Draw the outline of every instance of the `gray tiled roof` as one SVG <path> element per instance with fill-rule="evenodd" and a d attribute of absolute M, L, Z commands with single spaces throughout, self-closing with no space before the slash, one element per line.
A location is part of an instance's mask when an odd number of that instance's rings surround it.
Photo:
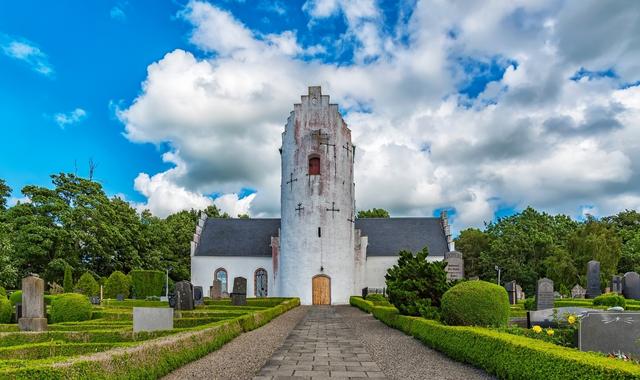
<path fill-rule="evenodd" d="M 430 256 L 443 256 L 445 252 L 448 252 L 446 237 L 443 230 L 440 218 L 431 217 L 433 218 L 361 218 L 356 220 L 355 227 L 361 230 L 363 235 L 368 236 L 367 256 L 395 256 L 402 250 L 409 250 L 415 253 L 428 245 Z"/>
<path fill-rule="evenodd" d="M 448 251 L 447 244 L 440 218 L 363 218 L 356 220 L 355 227 L 361 230 L 363 235 L 368 237 L 367 256 L 397 256 L 400 250 L 406 249 L 415 252 L 420 250 L 427 245 L 431 256 L 442 256 Z M 272 253 L 270 245 L 272 236 L 277 236 L 280 225 L 280 218 L 266 219 L 220 219 L 210 218 L 206 221 L 195 256 L 227 256 L 270 257 Z"/>
<path fill-rule="evenodd" d="M 207 219 L 194 256 L 244 256 L 271 257 L 272 253 L 270 245 L 271 243 L 271 236 L 278 236 L 278 230 L 280 227 L 280 218 L 266 219 L 226 219 L 211 218 Z"/>

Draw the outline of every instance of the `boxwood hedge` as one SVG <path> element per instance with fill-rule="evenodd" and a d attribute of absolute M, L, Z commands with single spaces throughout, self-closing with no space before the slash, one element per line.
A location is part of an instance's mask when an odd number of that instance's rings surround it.
<path fill-rule="evenodd" d="M 12 318 L 12 314 L 13 310 L 11 302 L 5 297 L 0 297 L 0 323 L 5 324 L 10 322 Z"/>
<path fill-rule="evenodd" d="M 503 327 L 507 325 L 510 313 L 510 307 L 507 294 L 504 288 L 495 284 L 483 281 L 468 281 L 457 284 L 445 292 L 441 300 L 441 314 L 443 321 L 450 325 L 479 326 L 484 326 Z"/>
<path fill-rule="evenodd" d="M 92 313 L 92 306 L 87 297 L 81 294 L 73 293 L 66 293 L 56 297 L 52 302 L 51 309 L 51 320 L 53 323 L 75 321 L 82 321 L 91 319 Z"/>

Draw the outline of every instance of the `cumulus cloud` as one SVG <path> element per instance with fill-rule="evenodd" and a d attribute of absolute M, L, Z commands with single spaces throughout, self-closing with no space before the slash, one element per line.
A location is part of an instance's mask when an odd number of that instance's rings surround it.
<path fill-rule="evenodd" d="M 148 206 L 161 212 L 218 203 L 230 210 L 250 210 L 253 216 L 273 216 L 279 213 L 280 135 L 289 112 L 309 85 L 319 85 L 341 106 L 357 147 L 356 162 L 357 203 L 359 208 L 382 207 L 390 209 L 392 215 L 429 215 L 438 208 L 455 207 L 457 228 L 489 221 L 499 205 L 534 206 L 550 211 L 581 215 L 586 205 L 604 215 L 628 207 L 640 207 L 639 145 L 640 87 L 627 84 L 637 80 L 638 33 L 629 33 L 637 25 L 616 24 L 640 13 L 640 5 L 633 3 L 603 12 L 598 1 L 570 4 L 548 1 L 496 3 L 419 3 L 392 28 L 383 28 L 383 14 L 374 1 L 319 1 L 308 1 L 303 8 L 313 21 L 342 14 L 349 30 L 343 38 L 354 45 L 353 63 L 344 65 L 304 58 L 311 47 L 301 44 L 294 30 L 266 36 L 247 27 L 230 13 L 206 2 L 190 1 L 179 16 L 193 26 L 190 39 L 196 49 L 212 54 L 204 59 L 178 48 L 150 66 L 140 94 L 129 106 L 116 111 L 130 141 L 170 144 L 169 161 L 176 164 L 175 168 L 153 175 L 140 173 L 135 188 L 149 198 Z M 501 71 L 474 97 L 459 92 L 479 74 L 465 66 L 469 62 L 496 62 Z M 578 43 L 599 11 L 602 23 L 617 32 L 606 31 L 612 43 L 593 43 L 587 55 L 584 48 L 565 49 L 566 44 Z M 601 71 L 609 68 L 619 75 L 575 78 L 579 70 Z M 239 199 L 236 193 L 245 186 L 257 189 L 256 195 Z M 224 193 L 214 201 L 201 194 Z"/>
<path fill-rule="evenodd" d="M 53 117 L 53 119 L 60 128 L 64 128 L 67 126 L 79 123 L 80 122 L 87 118 L 87 112 L 81 108 L 77 108 L 67 113 L 56 113 Z"/>
<path fill-rule="evenodd" d="M 54 68 L 50 63 L 47 55 L 38 47 L 33 43 L 25 39 L 12 37 L 4 34 L 0 34 L 0 47 L 6 56 L 23 62 L 36 72 L 45 76 L 50 77 L 54 75 Z"/>

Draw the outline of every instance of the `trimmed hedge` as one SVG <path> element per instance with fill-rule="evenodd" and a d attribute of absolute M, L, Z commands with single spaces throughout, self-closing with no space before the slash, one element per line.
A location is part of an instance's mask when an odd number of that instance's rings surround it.
<path fill-rule="evenodd" d="M 133 298 L 142 299 L 153 296 L 158 297 L 163 295 L 163 293 L 165 282 L 165 272 L 153 270 L 133 270 L 128 274 L 131 279 L 132 294 Z"/>
<path fill-rule="evenodd" d="M 75 292 L 83 294 L 87 296 L 95 296 L 99 295 L 100 288 L 98 283 L 90 272 L 85 272 L 80 278 L 77 283 L 75 287 Z"/>
<path fill-rule="evenodd" d="M 55 298 L 52 303 L 50 314 L 52 323 L 76 321 L 82 321 L 91 319 L 92 313 L 92 306 L 87 297 L 81 294 L 73 293 L 66 293 Z"/>
<path fill-rule="evenodd" d="M 13 312 L 13 308 L 11 302 L 5 297 L 0 297 L 0 323 L 4 324 L 12 322 L 11 321 Z"/>
<path fill-rule="evenodd" d="M 610 293 L 598 296 L 593 299 L 593 306 L 605 306 L 612 307 L 619 306 L 624 308 L 626 305 L 626 301 L 624 297 L 615 293 Z"/>
<path fill-rule="evenodd" d="M 0 360 L 15 359 L 43 359 L 58 356 L 71 356 L 105 351 L 118 346 L 122 346 L 125 344 L 111 343 L 71 343 L 56 341 L 53 342 L 39 343 L 5 347 L 0 347 Z"/>
<path fill-rule="evenodd" d="M 373 302 L 369 301 L 366 300 L 360 297 L 350 297 L 350 303 L 351 305 L 359 308 L 364 311 L 368 313 L 372 312 L 374 306 Z"/>
<path fill-rule="evenodd" d="M 530 338 L 500 332 L 483 327 L 449 326 L 425 318 L 401 316 L 394 307 L 373 307 L 373 315 L 387 325 L 394 327 L 418 339 L 428 346 L 444 353 L 455 360 L 471 364 L 503 379 L 538 379 L 553 380 L 576 379 L 640 379 L 640 366 L 629 362 L 612 359 L 596 353 L 584 352 Z"/>
<path fill-rule="evenodd" d="M 15 306 L 15 304 L 23 302 L 22 301 L 22 291 L 20 290 L 16 291 L 15 291 L 10 294 L 9 299 L 11 302 L 11 304 Z"/>
<path fill-rule="evenodd" d="M 508 323 L 510 311 L 510 306 L 506 290 L 501 286 L 491 283 L 483 281 L 466 281 L 458 284 L 448 290 L 443 296 L 441 300 L 441 313 L 443 321 L 450 325 L 505 327 Z"/>

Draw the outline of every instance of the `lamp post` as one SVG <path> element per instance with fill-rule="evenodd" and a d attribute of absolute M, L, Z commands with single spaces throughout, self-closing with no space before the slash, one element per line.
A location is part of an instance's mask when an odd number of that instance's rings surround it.
<path fill-rule="evenodd" d="M 166 270 L 166 288 L 165 295 L 168 301 L 168 296 L 169 292 L 168 288 L 169 276 L 169 272 L 172 268 L 173 267 L 168 267 Z"/>
<path fill-rule="evenodd" d="M 494 269 L 498 272 L 497 283 L 499 286 L 501 281 L 501 279 L 500 281 L 501 275 L 501 268 L 500 268 L 496 265 L 495 265 Z"/>

